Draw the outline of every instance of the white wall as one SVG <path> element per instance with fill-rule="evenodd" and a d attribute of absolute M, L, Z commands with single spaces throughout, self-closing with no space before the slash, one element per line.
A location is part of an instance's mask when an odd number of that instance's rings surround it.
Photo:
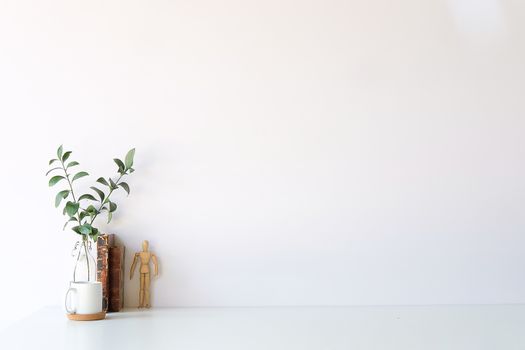
<path fill-rule="evenodd" d="M 61 304 L 71 267 L 69 252 L 75 235 L 61 231 L 63 217 L 52 207 L 55 190 L 47 188 L 47 161 L 62 142 L 93 176 L 81 183 L 87 187 L 97 176 L 113 174 L 113 158 L 136 146 L 136 171 L 129 180 L 132 196 L 118 199 L 119 211 L 108 230 L 118 234 L 128 248 L 128 259 L 146 237 L 160 258 L 162 276 L 154 283 L 154 306 L 499 303 L 525 302 L 525 203 L 525 125 L 523 96 L 525 77 L 525 4 L 517 0 L 448 0 L 299 1 L 289 0 L 241 1 L 57 1 L 3 0 L 0 4 L 0 136 L 2 200 L 0 206 L 3 269 L 2 300 L 9 300 L 4 320 L 44 304 Z M 136 280 L 127 284 L 127 305 L 137 305 Z"/>

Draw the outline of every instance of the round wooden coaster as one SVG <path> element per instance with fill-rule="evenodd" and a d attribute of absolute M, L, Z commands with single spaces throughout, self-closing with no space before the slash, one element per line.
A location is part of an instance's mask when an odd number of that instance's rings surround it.
<path fill-rule="evenodd" d="M 87 321 L 102 320 L 106 317 L 106 312 L 102 311 L 103 312 L 92 314 L 67 314 L 68 319 L 70 320 L 79 321 Z"/>

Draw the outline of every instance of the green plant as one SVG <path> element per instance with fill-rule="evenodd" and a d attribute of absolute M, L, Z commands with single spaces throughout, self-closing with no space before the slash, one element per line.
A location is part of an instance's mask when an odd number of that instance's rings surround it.
<path fill-rule="evenodd" d="M 130 188 L 127 183 L 122 181 L 123 177 L 129 175 L 134 171 L 133 164 L 135 149 L 128 151 L 123 161 L 117 158 L 113 159 L 117 166 L 118 175 L 116 179 L 99 177 L 96 182 L 104 186 L 103 189 L 93 186 L 89 188 L 94 191 L 98 198 L 89 193 L 82 194 L 78 196 L 74 189 L 74 183 L 79 179 L 89 175 L 87 172 L 83 171 L 76 172 L 73 176 L 72 169 L 80 164 L 70 159 L 72 152 L 70 151 L 63 152 L 63 146 L 60 146 L 57 151 L 57 158 L 54 158 L 49 161 L 49 166 L 59 165 L 50 169 L 45 176 L 52 175 L 49 181 L 49 187 L 54 186 L 60 183 L 64 183 L 68 186 L 56 194 L 55 199 L 55 207 L 59 207 L 63 200 L 67 200 L 63 208 L 63 212 L 68 218 L 63 228 L 64 231 L 70 222 L 76 225 L 70 228 L 77 234 L 82 235 L 83 241 L 87 241 L 90 237 L 93 241 L 96 241 L 100 233 L 99 229 L 94 226 L 95 219 L 103 212 L 107 212 L 107 223 L 111 222 L 113 214 L 117 208 L 117 204 L 111 201 L 110 198 L 114 191 L 118 189 L 124 189 L 129 196 Z M 53 175 L 58 172 L 61 175 Z"/>

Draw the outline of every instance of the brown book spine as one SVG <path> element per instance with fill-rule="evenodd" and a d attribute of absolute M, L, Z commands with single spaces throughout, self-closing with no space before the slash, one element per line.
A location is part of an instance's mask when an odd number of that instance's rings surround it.
<path fill-rule="evenodd" d="M 108 312 L 118 312 L 124 307 L 124 261 L 125 247 L 122 246 L 109 247 L 109 290 L 108 294 L 109 298 L 108 303 Z"/>
<path fill-rule="evenodd" d="M 103 310 L 106 311 L 108 307 L 108 295 L 110 278 L 109 277 L 109 248 L 114 245 L 114 234 L 103 234 L 98 237 L 97 244 L 97 281 L 101 282 L 102 286 L 103 296 Z"/>

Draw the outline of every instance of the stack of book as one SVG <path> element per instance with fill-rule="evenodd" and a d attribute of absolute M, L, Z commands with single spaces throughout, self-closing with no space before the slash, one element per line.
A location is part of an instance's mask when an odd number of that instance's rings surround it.
<path fill-rule="evenodd" d="M 104 311 L 111 312 L 119 312 L 123 307 L 123 292 L 124 270 L 124 254 L 125 250 L 124 246 L 115 246 L 115 236 L 112 234 L 103 234 L 98 237 L 97 244 L 97 280 L 101 282 L 103 293 L 103 305 Z"/>

